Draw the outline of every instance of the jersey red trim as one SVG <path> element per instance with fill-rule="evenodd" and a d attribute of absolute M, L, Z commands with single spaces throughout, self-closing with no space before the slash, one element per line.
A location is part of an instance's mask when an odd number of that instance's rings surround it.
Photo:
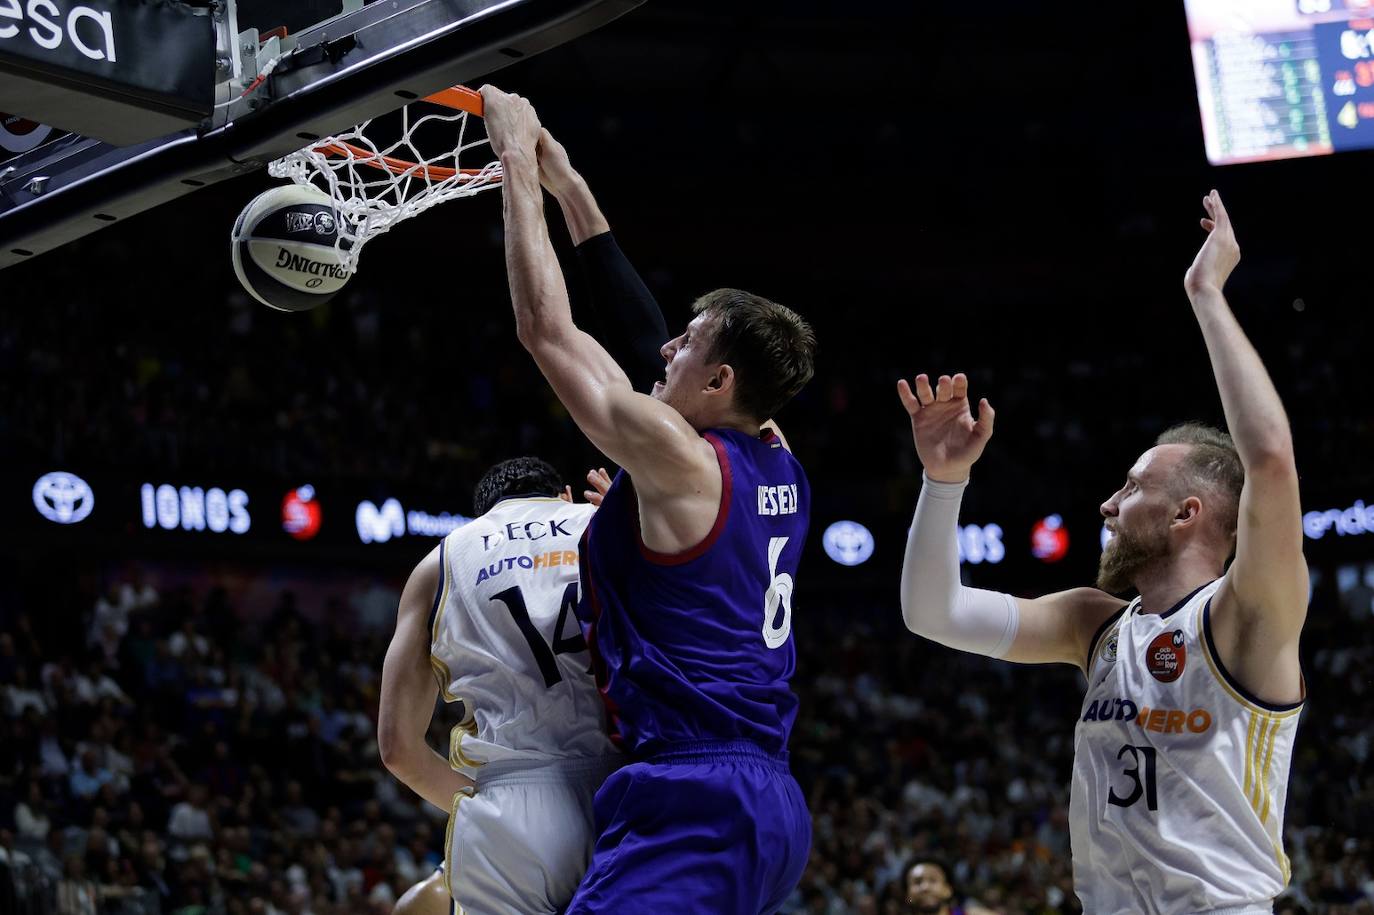
<path fill-rule="evenodd" d="M 721 498 L 716 518 L 713 526 L 704 539 L 694 547 L 680 553 L 659 553 L 647 547 L 643 541 L 637 506 L 633 505 L 636 540 L 643 558 L 654 564 L 671 566 L 684 564 L 701 557 L 712 547 L 722 532 L 727 521 L 732 501 L 732 471 L 728 454 L 721 439 L 713 433 L 705 433 L 703 437 L 713 446 L 721 470 L 722 486 Z"/>
<path fill-rule="evenodd" d="M 607 713 L 607 736 L 617 748 L 623 747 L 624 735 L 620 722 L 617 703 L 609 694 L 609 678 L 607 665 L 600 652 L 597 640 L 597 626 L 603 613 L 594 576 L 589 559 L 592 524 L 589 523 L 580 542 L 582 558 L 579 565 L 581 584 L 591 608 L 591 621 L 585 626 L 584 639 L 589 650 L 594 680 L 599 694 Z"/>

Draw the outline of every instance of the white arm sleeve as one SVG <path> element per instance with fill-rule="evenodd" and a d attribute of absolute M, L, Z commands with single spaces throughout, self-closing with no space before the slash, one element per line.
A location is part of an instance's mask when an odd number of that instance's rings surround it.
<path fill-rule="evenodd" d="M 907 544 L 901 580 L 901 605 L 905 624 L 914 633 L 956 649 L 1001 659 L 1011 648 L 1018 630 L 1018 605 L 1010 594 L 965 587 L 960 583 L 957 522 L 963 491 L 968 482 L 954 484 L 932 481 L 927 476 L 924 480 Z"/>

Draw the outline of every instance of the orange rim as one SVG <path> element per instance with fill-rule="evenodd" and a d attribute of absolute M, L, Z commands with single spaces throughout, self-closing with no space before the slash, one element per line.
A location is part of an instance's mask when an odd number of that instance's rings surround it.
<path fill-rule="evenodd" d="M 401 158 L 375 155 L 372 151 L 341 141 L 315 147 L 315 151 L 327 156 L 352 157 L 361 165 L 396 174 L 417 170 L 428 178 L 442 181 L 460 174 L 471 177 L 481 174 L 482 169 L 458 169 L 442 166 L 426 166 Z M 421 100 L 481 117 L 483 113 L 483 102 L 480 93 L 460 85 L 447 88 L 424 98 Z"/>

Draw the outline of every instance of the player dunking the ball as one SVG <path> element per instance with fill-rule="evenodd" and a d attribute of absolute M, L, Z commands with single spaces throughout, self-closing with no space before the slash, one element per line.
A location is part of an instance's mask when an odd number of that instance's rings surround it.
<path fill-rule="evenodd" d="M 592 509 L 558 498 L 561 485 L 553 468 L 531 457 L 496 464 L 479 483 L 473 500 L 479 519 L 450 535 L 418 565 L 405 589 L 383 675 L 379 737 L 385 764 L 412 789 L 451 814 L 443 867 L 398 900 L 395 915 L 485 915 L 558 912 L 567 905 L 587 865 L 595 837 L 592 799 L 604 776 L 622 761 L 607 737 L 605 709 L 589 671 L 586 647 L 572 608 L 578 592 L 577 548 Z M 661 345 L 668 333 L 658 304 L 621 250 L 591 193 L 562 148 L 545 130 L 538 148 L 541 180 L 560 202 L 584 273 L 588 305 L 637 388 L 647 390 L 662 373 Z M 462 701 L 466 722 L 453 732 L 449 760 L 432 753 L 424 740 L 439 691 L 447 701 Z M 589 474 L 588 502 L 598 505 L 610 482 L 603 472 Z"/>
<path fill-rule="evenodd" d="M 1113 537 L 1102 555 L 1097 589 L 1082 588 L 1031 600 L 960 586 L 955 531 L 962 490 L 992 433 L 993 411 L 984 399 L 974 421 L 963 375 L 898 384 L 926 476 L 907 546 L 902 582 L 903 614 L 912 631 L 951 647 L 1018 662 L 1076 664 L 1089 681 L 1076 728 L 1070 816 L 1075 889 L 1087 913 L 1267 913 L 1290 877 L 1281 834 L 1289 766 L 1304 689 L 1297 653 L 1308 597 L 1296 468 L 1288 422 L 1274 385 L 1221 293 L 1241 254 L 1227 212 L 1215 190 L 1204 199 L 1206 240 L 1186 274 L 1185 287 L 1208 350 L 1231 435 L 1193 423 L 1165 432 L 1129 471 L 1123 486 L 1100 506 Z M 1133 588 L 1140 596 L 1128 604 L 1111 595 Z"/>
<path fill-rule="evenodd" d="M 791 630 L 793 582 L 808 524 L 809 488 L 800 466 L 766 422 L 812 375 L 814 335 L 795 312 L 740 290 L 719 290 L 701 297 L 686 332 L 664 344 L 665 373 L 650 397 L 636 393 L 615 360 L 572 322 L 564 280 L 545 225 L 536 161 L 541 126 L 529 102 L 485 86 L 483 94 L 488 137 L 502 162 L 507 264 L 519 337 L 584 435 L 622 467 L 583 539 L 580 616 L 617 739 L 632 761 L 607 779 L 596 797 L 597 841 L 590 867 L 568 910 L 569 915 L 597 912 L 701 912 L 760 913 L 776 911 L 801 877 L 809 851 L 810 823 L 805 803 L 785 756 L 798 701 L 787 683 L 796 665 Z"/>

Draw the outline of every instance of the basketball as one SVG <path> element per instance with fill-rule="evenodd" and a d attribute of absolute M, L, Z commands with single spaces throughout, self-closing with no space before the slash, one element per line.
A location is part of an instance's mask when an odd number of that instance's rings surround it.
<path fill-rule="evenodd" d="M 274 309 L 294 312 L 313 309 L 331 300 L 345 285 L 351 275 L 341 263 L 336 246 L 337 220 L 330 196 L 314 187 L 291 185 L 272 188 L 253 199 L 237 218 L 231 235 L 233 267 L 241 284 L 255 299 Z"/>

